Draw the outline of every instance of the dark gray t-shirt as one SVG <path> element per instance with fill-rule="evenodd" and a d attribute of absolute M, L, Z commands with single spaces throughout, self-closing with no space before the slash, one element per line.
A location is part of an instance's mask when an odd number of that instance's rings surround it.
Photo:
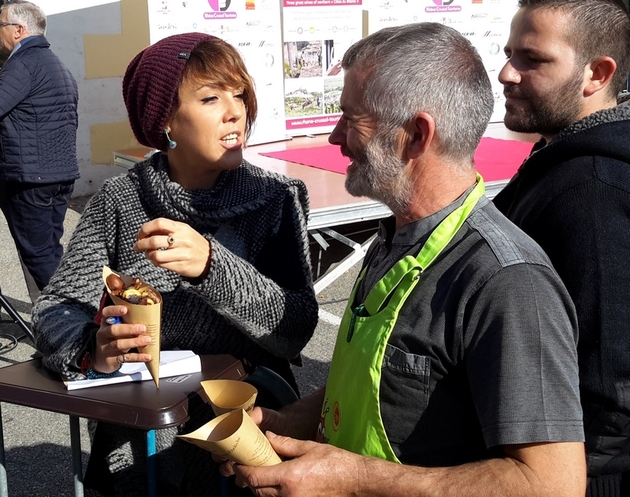
<path fill-rule="evenodd" d="M 579 401 L 577 354 L 577 324 L 574 307 L 566 290 L 540 247 L 502 215 L 484 196 L 455 237 L 427 270 L 403 307 L 387 347 L 380 386 L 381 416 L 393 449 L 403 463 L 431 466 L 452 466 L 500 455 L 500 445 L 556 441 L 583 441 L 582 414 Z M 461 199 L 432 216 L 403 227 L 392 235 L 395 225 L 384 222 L 381 227 L 381 236 L 370 248 L 365 258 L 367 291 L 399 259 L 407 253 L 417 254 L 425 240 L 440 221 L 461 203 Z M 361 303 L 366 294 L 357 292 L 356 304 Z M 388 242 L 394 242 L 388 256 Z"/>

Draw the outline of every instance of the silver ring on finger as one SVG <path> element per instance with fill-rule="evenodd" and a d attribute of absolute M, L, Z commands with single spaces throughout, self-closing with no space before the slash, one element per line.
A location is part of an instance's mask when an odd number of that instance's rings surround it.
<path fill-rule="evenodd" d="M 167 237 L 167 243 L 168 245 L 167 249 L 173 248 L 172 247 L 175 242 L 174 236 L 170 235 Z"/>

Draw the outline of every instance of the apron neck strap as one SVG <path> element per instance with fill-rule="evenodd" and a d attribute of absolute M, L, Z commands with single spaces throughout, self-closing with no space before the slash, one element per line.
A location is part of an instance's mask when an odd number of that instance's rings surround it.
<path fill-rule="evenodd" d="M 433 231 L 421 249 L 417 257 L 408 256 L 397 262 L 379 282 L 375 285 L 366 298 L 364 305 L 370 315 L 376 314 L 387 299 L 390 293 L 394 291 L 398 285 L 409 272 L 414 271 L 421 273 L 427 269 L 435 260 L 457 233 L 468 217 L 479 200 L 485 192 L 485 186 L 482 178 L 477 172 L 477 182 L 474 188 L 467 196 L 462 205 L 447 216 Z"/>

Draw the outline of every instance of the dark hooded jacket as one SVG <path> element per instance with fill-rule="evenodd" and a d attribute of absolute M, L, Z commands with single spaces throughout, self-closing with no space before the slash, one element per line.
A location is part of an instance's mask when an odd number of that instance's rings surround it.
<path fill-rule="evenodd" d="M 578 348 L 582 402 L 584 414 L 589 477 L 589 496 L 629 495 L 620 490 L 624 473 L 630 472 L 630 101 L 626 100 L 615 107 L 594 113 L 566 128 L 549 143 L 539 142 L 512 180 L 494 199 L 494 203 L 504 214 L 538 242 L 547 253 L 564 282 L 577 308 L 580 335 Z"/>
<path fill-rule="evenodd" d="M 76 180 L 79 176 L 76 153 L 77 111 L 78 94 L 77 85 L 72 75 L 60 60 L 49 48 L 49 44 L 44 36 L 34 36 L 24 40 L 18 50 L 10 56 L 0 72 L 0 180 L 44 184 Z"/>

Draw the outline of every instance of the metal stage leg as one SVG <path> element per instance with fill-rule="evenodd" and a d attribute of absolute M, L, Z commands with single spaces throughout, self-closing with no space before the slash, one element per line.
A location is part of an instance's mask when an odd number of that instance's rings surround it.
<path fill-rule="evenodd" d="M 28 324 L 13 307 L 2 293 L 1 287 L 0 290 L 0 308 L 4 308 L 13 320 L 22 330 L 29 339 L 34 343 L 34 336 L 29 325 Z"/>
<path fill-rule="evenodd" d="M 79 417 L 70 415 L 70 432 L 72 453 L 73 477 L 75 497 L 83 497 L 84 493 L 82 469 L 82 458 L 79 423 Z"/>
<path fill-rule="evenodd" d="M 329 228 L 318 228 L 318 230 L 352 248 L 353 252 L 339 263 L 336 267 L 329 271 L 317 280 L 314 284 L 315 293 L 318 294 L 337 279 L 350 268 L 363 259 L 367 248 L 378 235 L 374 234 L 366 241 L 362 245 Z M 308 232 L 319 242 L 319 238 L 327 244 L 320 235 L 317 237 L 313 230 Z"/>
<path fill-rule="evenodd" d="M 5 455 L 4 439 L 2 421 L 2 414 L 0 409 L 0 497 L 8 497 L 8 492 L 7 477 Z"/>

